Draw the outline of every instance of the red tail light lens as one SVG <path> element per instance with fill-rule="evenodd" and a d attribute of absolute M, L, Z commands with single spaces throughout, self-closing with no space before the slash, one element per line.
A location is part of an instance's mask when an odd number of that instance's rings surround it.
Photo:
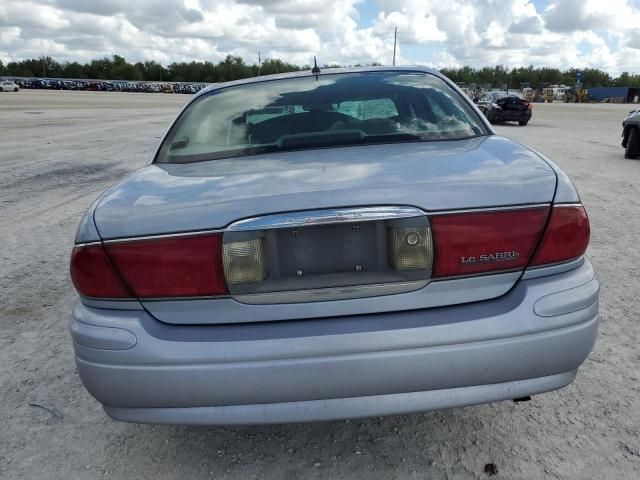
<path fill-rule="evenodd" d="M 70 265 L 70 272 L 72 281 L 79 294 L 87 297 L 106 298 L 127 298 L 131 296 L 114 270 L 104 250 L 102 244 L 92 244 L 94 245 L 77 246 L 72 250 Z"/>
<path fill-rule="evenodd" d="M 227 293 L 224 277 L 221 255 L 221 235 L 214 234 L 190 237 L 176 237 L 106 244 L 106 250 L 117 271 L 122 277 L 135 296 L 140 298 L 213 296 Z"/>
<path fill-rule="evenodd" d="M 507 211 L 449 214 L 431 217 L 431 226 L 433 231 L 435 254 L 433 277 L 447 277 L 492 272 L 522 268 L 526 266 L 542 233 L 549 209 L 544 207 Z"/>
<path fill-rule="evenodd" d="M 542 241 L 531 263 L 531 267 L 564 262 L 583 256 L 587 248 L 590 236 L 590 227 L 587 215 L 583 207 L 579 205 L 564 206 L 558 205 L 551 210 L 550 218 Z"/>
<path fill-rule="evenodd" d="M 569 261 L 583 255 L 588 245 L 590 231 L 588 217 L 581 205 L 560 205 L 550 209 L 545 207 L 500 211 L 471 212 L 437 215 L 430 217 L 434 254 L 432 277 L 441 278 L 522 269 L 531 262 L 532 267 Z M 75 246 L 71 258 L 71 277 L 77 291 L 83 296 L 98 298 L 158 298 L 214 296 L 227 294 L 222 257 L 222 236 L 218 234 L 175 237 Z"/>

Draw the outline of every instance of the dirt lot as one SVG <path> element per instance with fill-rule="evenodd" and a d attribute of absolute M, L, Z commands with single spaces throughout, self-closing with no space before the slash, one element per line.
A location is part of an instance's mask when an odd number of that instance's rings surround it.
<path fill-rule="evenodd" d="M 78 219 L 100 192 L 123 175 L 145 164 L 169 120 L 189 97 L 174 95 L 25 91 L 15 94 L 0 94 L 0 405 L 0 479 L 257 478 L 278 479 L 317 478 L 485 478 L 485 464 L 495 463 L 498 478 L 640 478 L 640 280 L 636 271 L 640 261 L 640 160 L 625 160 L 619 143 L 620 123 L 629 105 L 536 105 L 532 122 L 526 127 L 500 126 L 498 132 L 531 145 L 554 159 L 575 180 L 592 220 L 592 241 L 589 253 L 602 282 L 600 335 L 594 351 L 571 386 L 518 405 L 511 402 L 441 412 L 343 422 L 297 425 L 226 428 L 196 428 L 130 425 L 111 421 L 83 388 L 75 370 L 67 324 L 75 295 L 68 277 L 68 259 Z M 28 403 L 36 401 L 55 407 L 61 418 Z"/>

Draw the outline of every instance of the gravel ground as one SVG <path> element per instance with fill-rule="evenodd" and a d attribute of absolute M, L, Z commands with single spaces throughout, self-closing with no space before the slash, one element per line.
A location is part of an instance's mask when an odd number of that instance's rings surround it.
<path fill-rule="evenodd" d="M 496 478 L 640 478 L 639 281 L 636 268 L 640 263 L 640 160 L 625 160 L 620 145 L 620 123 L 629 105 L 535 105 L 533 119 L 528 127 L 500 126 L 498 132 L 533 146 L 553 159 L 575 180 L 592 221 L 592 240 L 589 253 L 602 282 L 600 335 L 594 351 L 571 386 L 519 405 L 510 402 L 430 413 L 342 422 L 276 426 L 212 428 L 131 425 L 110 421 L 82 386 L 75 370 L 67 324 L 75 295 L 68 277 L 68 257 L 79 217 L 107 186 L 146 162 L 165 127 L 188 96 L 124 93 L 23 91 L 17 94 L 0 94 L 0 338 L 0 479 L 188 478 L 289 479 L 306 478 L 486 478 L 496 466 Z M 60 416 L 29 404 L 35 402 L 55 408 Z"/>

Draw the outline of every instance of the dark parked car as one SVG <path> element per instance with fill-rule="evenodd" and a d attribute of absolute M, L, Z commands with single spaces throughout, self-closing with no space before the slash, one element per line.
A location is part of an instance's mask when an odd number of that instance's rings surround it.
<path fill-rule="evenodd" d="M 625 158 L 630 158 L 628 159 L 637 158 L 640 154 L 640 110 L 634 110 L 629 113 L 622 123 L 623 129 L 622 136 L 623 138 L 622 145 L 625 149 Z"/>
<path fill-rule="evenodd" d="M 532 106 L 530 102 L 513 93 L 496 91 L 489 92 L 480 97 L 477 102 L 479 108 L 491 123 L 495 123 L 507 121 L 516 121 L 522 126 L 527 125 L 532 115 Z"/>

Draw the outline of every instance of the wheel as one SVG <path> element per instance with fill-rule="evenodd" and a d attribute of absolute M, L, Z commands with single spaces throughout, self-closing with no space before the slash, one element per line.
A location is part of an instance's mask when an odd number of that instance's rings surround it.
<path fill-rule="evenodd" d="M 640 133 L 637 128 L 632 128 L 629 132 L 625 152 L 625 158 L 629 159 L 636 158 L 640 152 Z"/>
<path fill-rule="evenodd" d="M 518 122 L 520 126 L 526 126 L 528 124 L 528 120 L 524 120 L 526 121 L 520 121 Z"/>
<path fill-rule="evenodd" d="M 18 87 L 14 88 L 14 92 L 18 92 L 18 88 L 16 88 Z"/>
<path fill-rule="evenodd" d="M 485 110 L 485 115 L 487 119 L 490 123 L 494 123 L 495 119 L 495 116 L 492 111 L 488 110 Z"/>
<path fill-rule="evenodd" d="M 4 90 L 1 86 L 0 88 L 0 92 L 3 92 Z"/>

